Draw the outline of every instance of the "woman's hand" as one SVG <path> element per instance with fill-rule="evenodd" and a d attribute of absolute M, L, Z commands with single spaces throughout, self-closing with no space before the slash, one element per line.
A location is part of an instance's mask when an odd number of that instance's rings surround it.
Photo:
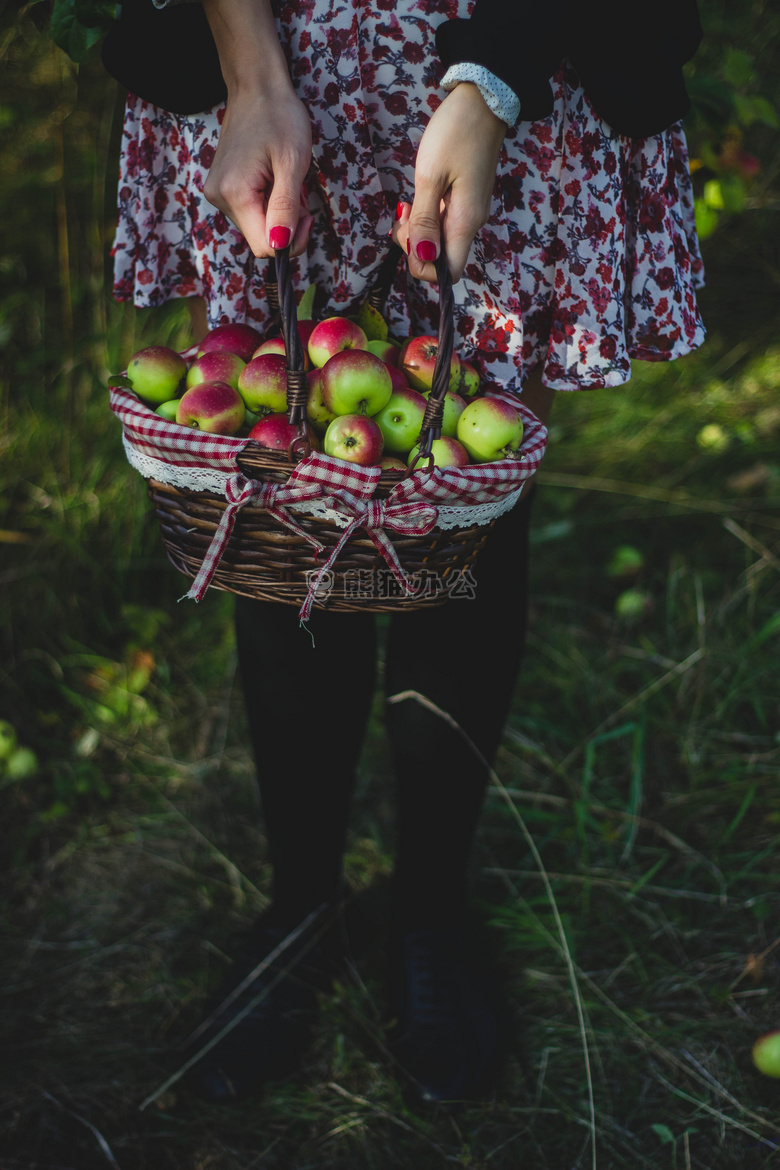
<path fill-rule="evenodd" d="M 310 214 L 305 180 L 311 161 L 311 124 L 307 110 L 289 86 L 280 93 L 248 93 L 229 99 L 217 149 L 204 189 L 204 196 L 225 214 L 243 234 L 256 257 L 272 256 L 274 247 L 290 246 L 292 256 L 305 250 L 313 220 Z"/>
<path fill-rule="evenodd" d="M 203 7 L 215 39 L 228 92 L 228 100 L 217 149 L 204 189 L 204 196 L 236 225 L 257 257 L 272 256 L 274 248 L 290 245 L 293 256 L 305 250 L 311 224 L 305 180 L 311 161 L 312 136 L 309 114 L 294 92 L 269 0 L 203 0 Z"/>
<path fill-rule="evenodd" d="M 488 219 L 501 145 L 507 129 L 506 123 L 491 112 L 474 83 L 461 82 L 452 90 L 433 114 L 421 140 L 416 159 L 414 200 L 412 204 L 398 204 L 401 214 L 394 227 L 394 236 L 408 254 L 410 272 L 417 278 L 432 282 L 436 280 L 435 262 L 443 240 L 453 280 L 457 281 L 464 270 L 474 236 Z"/>

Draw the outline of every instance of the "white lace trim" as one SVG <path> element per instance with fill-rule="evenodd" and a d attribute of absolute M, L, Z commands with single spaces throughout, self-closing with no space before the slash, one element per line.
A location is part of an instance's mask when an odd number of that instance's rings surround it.
<path fill-rule="evenodd" d="M 209 491 L 221 496 L 226 494 L 226 485 L 231 476 L 220 470 L 190 467 L 179 467 L 140 452 L 123 437 L 123 442 L 129 463 L 146 479 L 153 479 L 181 490 Z M 505 496 L 479 505 L 462 506 L 434 504 L 438 511 L 437 527 L 443 530 L 485 525 L 514 506 L 521 494 L 524 484 Z M 309 501 L 286 505 L 287 509 L 331 522 L 344 528 L 355 518 L 336 509 L 325 498 L 321 501 Z"/>
<path fill-rule="evenodd" d="M 461 62 L 449 67 L 442 80 L 441 85 L 447 91 L 454 89 L 458 83 L 465 81 L 474 83 L 492 112 L 509 126 L 513 126 L 519 118 L 521 106 L 520 100 L 512 89 L 485 67 L 474 63 Z"/>

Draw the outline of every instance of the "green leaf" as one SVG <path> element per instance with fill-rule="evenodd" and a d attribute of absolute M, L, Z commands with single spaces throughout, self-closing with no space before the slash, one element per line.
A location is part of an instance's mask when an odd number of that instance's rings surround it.
<path fill-rule="evenodd" d="M 725 78 L 733 87 L 741 87 L 747 85 L 754 75 L 754 59 L 742 50 L 732 49 L 728 52 L 723 72 Z"/>
<path fill-rule="evenodd" d="M 103 37 L 103 29 L 84 26 L 76 17 L 76 0 L 55 0 L 50 23 L 50 29 L 53 40 L 75 63 L 81 63 L 86 60 L 90 50 Z"/>
<path fill-rule="evenodd" d="M 760 122 L 775 129 L 780 129 L 780 119 L 775 108 L 769 100 L 764 97 L 759 96 L 751 98 L 755 118 Z"/>
<path fill-rule="evenodd" d="M 297 307 L 297 320 L 311 320 L 316 292 L 316 285 L 310 284 L 305 291 Z"/>
<path fill-rule="evenodd" d="M 655 1123 L 651 1126 L 652 1130 L 659 1138 L 663 1144 L 674 1144 L 676 1140 L 673 1133 L 669 1127 L 664 1124 Z"/>
<path fill-rule="evenodd" d="M 388 336 L 388 325 L 378 310 L 365 301 L 361 306 L 354 319 L 364 331 L 369 341 L 374 340 L 386 341 Z"/>
<path fill-rule="evenodd" d="M 126 376 L 121 374 L 119 375 L 113 375 L 108 378 L 108 386 L 111 388 L 120 388 L 132 390 L 132 384 Z"/>
<path fill-rule="evenodd" d="M 712 235 L 716 229 L 719 221 L 719 213 L 708 205 L 703 199 L 696 199 L 694 204 L 695 210 L 695 219 L 698 238 L 702 240 L 706 239 Z"/>

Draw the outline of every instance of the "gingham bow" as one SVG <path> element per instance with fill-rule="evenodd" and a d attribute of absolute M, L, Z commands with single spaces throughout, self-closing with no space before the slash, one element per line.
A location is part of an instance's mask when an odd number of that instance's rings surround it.
<path fill-rule="evenodd" d="M 417 502 L 396 504 L 375 498 L 364 500 L 343 493 L 338 496 L 342 511 L 353 515 L 352 519 L 331 551 L 326 563 L 310 577 L 308 593 L 299 614 L 301 621 L 308 620 L 318 587 L 323 577 L 330 571 L 348 540 L 358 528 L 364 528 L 388 565 L 397 581 L 407 594 L 414 592 L 414 586 L 403 569 L 396 550 L 384 530 L 388 529 L 410 536 L 420 536 L 428 534 L 435 525 L 438 518 L 438 510 L 434 506 Z"/>
<path fill-rule="evenodd" d="M 266 483 L 246 478 L 241 472 L 226 479 L 225 490 L 227 504 L 198 573 L 185 597 L 201 601 L 211 582 L 232 534 L 239 510 L 249 503 L 268 510 L 275 518 L 298 536 L 307 539 L 319 554 L 325 547 L 316 537 L 306 531 L 292 519 L 284 505 L 314 499 L 322 494 L 322 488 L 316 484 Z"/>

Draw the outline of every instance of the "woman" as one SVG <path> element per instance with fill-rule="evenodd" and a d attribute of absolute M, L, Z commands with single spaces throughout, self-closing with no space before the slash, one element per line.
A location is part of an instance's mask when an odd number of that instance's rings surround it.
<path fill-rule="evenodd" d="M 695 3 L 659 5 L 641 39 L 631 40 L 616 1 L 555 6 L 512 0 L 316 0 L 271 6 L 268 0 L 208 0 L 161 13 L 127 7 L 125 34 L 108 43 L 105 62 L 132 90 L 126 118 L 116 253 L 116 294 L 149 305 L 180 295 L 203 297 L 200 331 L 226 320 L 265 321 L 264 257 L 289 244 L 301 287 L 315 281 L 330 311 L 349 312 L 370 288 L 392 233 L 409 257 L 387 304 L 394 334 L 433 331 L 435 260 L 443 245 L 455 280 L 457 348 L 493 383 L 519 394 L 543 420 L 556 390 L 618 386 L 630 377 L 630 358 L 669 359 L 690 351 L 704 339 L 693 290 L 701 277 L 680 119 L 688 107 L 680 69 L 700 38 Z M 385 670 L 387 694 L 417 690 L 454 717 L 479 750 L 471 754 L 447 723 L 412 701 L 388 706 L 387 727 L 399 791 L 399 822 L 390 940 L 396 1054 L 422 1099 L 436 1102 L 483 1092 L 496 1069 L 501 1029 L 496 997 L 469 955 L 464 926 L 467 866 L 472 838 L 520 663 L 525 633 L 528 529 L 532 492 L 498 521 L 478 562 L 476 600 L 451 600 L 439 610 L 394 616 L 389 629 Z M 238 648 L 274 875 L 273 905 L 229 985 L 248 981 L 199 1040 L 236 1024 L 192 1069 L 192 1085 L 212 1101 L 238 1096 L 294 1068 L 308 1038 L 318 985 L 337 944 L 328 938 L 306 953 L 307 933 L 284 952 L 301 960 L 287 976 L 283 958 L 250 975 L 311 912 L 340 904 L 342 859 L 354 776 L 374 687 L 376 639 L 372 614 L 314 613 L 311 637 L 299 630 L 295 608 L 238 600 L 236 615 Z M 167 48 L 166 67 L 137 53 L 165 41 L 138 30 L 191 27 L 204 72 L 194 80 Z M 342 714 L 335 735 L 330 707 L 333 695 Z M 266 997 L 236 1023 L 237 1015 L 261 992 Z M 312 748 L 301 750 L 302 720 Z"/>

